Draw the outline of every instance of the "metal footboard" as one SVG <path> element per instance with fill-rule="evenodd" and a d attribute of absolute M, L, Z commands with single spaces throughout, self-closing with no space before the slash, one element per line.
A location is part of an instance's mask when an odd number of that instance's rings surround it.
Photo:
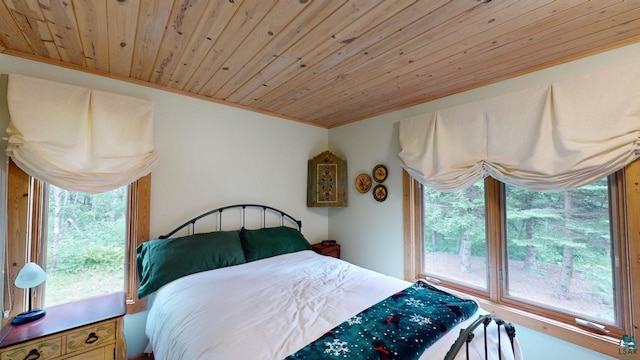
<path fill-rule="evenodd" d="M 488 359 L 488 352 L 489 352 L 487 340 L 487 328 L 493 320 L 498 328 L 498 343 L 497 345 L 498 359 L 502 359 L 502 344 L 501 327 L 503 327 L 508 336 L 512 352 L 515 354 L 514 341 L 516 331 L 514 326 L 510 323 L 506 322 L 499 318 L 489 314 L 485 315 L 482 315 L 466 328 L 462 329 L 458 338 L 447 353 L 444 360 L 452 360 L 456 357 L 464 344 L 465 347 L 466 355 L 466 359 L 469 360 L 469 344 L 474 338 L 474 330 L 482 323 L 484 327 L 484 359 Z"/>

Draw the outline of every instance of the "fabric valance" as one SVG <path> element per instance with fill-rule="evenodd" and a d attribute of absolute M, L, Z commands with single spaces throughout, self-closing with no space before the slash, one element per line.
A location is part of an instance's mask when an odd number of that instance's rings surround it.
<path fill-rule="evenodd" d="M 151 101 L 10 73 L 7 96 L 11 120 L 7 128 L 8 140 L 7 153 L 20 168 L 35 178 L 66 189 L 90 193 L 99 193 L 127 185 L 150 172 L 157 161 L 153 135 L 153 105 Z"/>
<path fill-rule="evenodd" d="M 465 188 L 489 175 L 507 184 L 538 191 L 555 191 L 579 187 L 600 179 L 624 167 L 638 157 L 640 130 L 640 63 L 635 63 L 496 97 L 402 120 L 399 131 L 401 150 L 399 157 L 405 169 L 425 185 L 445 192 Z"/>

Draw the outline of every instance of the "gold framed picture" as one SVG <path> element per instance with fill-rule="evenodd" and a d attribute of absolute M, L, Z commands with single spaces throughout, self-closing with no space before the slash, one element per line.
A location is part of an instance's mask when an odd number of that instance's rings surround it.
<path fill-rule="evenodd" d="M 326 151 L 308 161 L 307 203 L 307 207 L 347 207 L 347 188 L 346 184 L 347 170 L 347 163 L 345 159 L 336 155 L 329 151 Z"/>

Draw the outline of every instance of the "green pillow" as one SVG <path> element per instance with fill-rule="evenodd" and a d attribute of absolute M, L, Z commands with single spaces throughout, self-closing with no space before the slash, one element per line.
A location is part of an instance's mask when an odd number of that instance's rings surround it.
<path fill-rule="evenodd" d="M 245 256 L 247 262 L 288 253 L 312 249 L 308 242 L 298 230 L 290 227 L 282 226 L 278 227 L 266 228 L 251 230 L 243 228 L 239 231 Z"/>
<path fill-rule="evenodd" d="M 137 267 L 140 284 L 137 297 L 142 298 L 150 294 L 171 281 L 190 274 L 213 269 L 245 263 L 246 262 L 238 231 L 218 231 L 220 232 L 202 233 L 178 238 L 150 240 L 141 244 L 137 247 Z"/>

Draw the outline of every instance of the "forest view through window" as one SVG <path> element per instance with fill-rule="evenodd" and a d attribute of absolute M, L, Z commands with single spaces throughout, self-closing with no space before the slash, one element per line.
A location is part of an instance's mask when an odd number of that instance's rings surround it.
<path fill-rule="evenodd" d="M 579 316 L 610 324 L 615 324 L 615 302 L 613 281 L 614 277 L 610 212 L 609 192 L 606 178 L 596 182 L 570 191 L 548 192 L 529 191 L 506 185 L 507 242 L 509 283 L 508 295 L 521 300 L 575 313 Z"/>
<path fill-rule="evenodd" d="M 126 253 L 128 186 L 98 194 L 89 194 L 66 190 L 52 185 L 48 185 L 48 197 L 45 204 L 47 212 L 43 216 L 46 232 L 42 237 L 47 244 L 42 244 L 46 251 L 46 266 L 47 278 L 45 284 L 45 307 L 69 302 L 117 291 L 124 291 L 125 273 L 124 265 Z"/>
<path fill-rule="evenodd" d="M 487 252 L 489 243 L 495 244 L 502 266 L 498 289 L 504 298 L 606 324 L 619 325 L 617 295 L 614 291 L 618 272 L 614 242 L 618 241 L 613 230 L 616 219 L 611 208 L 612 198 L 608 179 L 604 178 L 594 183 L 568 191 L 547 192 L 531 191 L 503 184 L 503 191 L 499 192 L 499 199 L 490 203 L 499 204 L 502 224 L 488 224 L 500 229 L 487 229 L 485 196 L 483 180 L 464 190 L 447 193 L 424 187 L 424 221 L 423 272 L 428 276 L 488 292 Z M 499 234 L 490 239 L 486 234 Z"/>
<path fill-rule="evenodd" d="M 440 279 L 444 279 L 488 291 L 487 254 L 487 242 L 485 220 L 486 214 L 484 202 L 485 198 L 483 182 L 479 182 L 463 190 L 452 192 L 440 192 L 424 186 L 424 233 L 425 237 L 423 263 L 424 271 Z"/>

